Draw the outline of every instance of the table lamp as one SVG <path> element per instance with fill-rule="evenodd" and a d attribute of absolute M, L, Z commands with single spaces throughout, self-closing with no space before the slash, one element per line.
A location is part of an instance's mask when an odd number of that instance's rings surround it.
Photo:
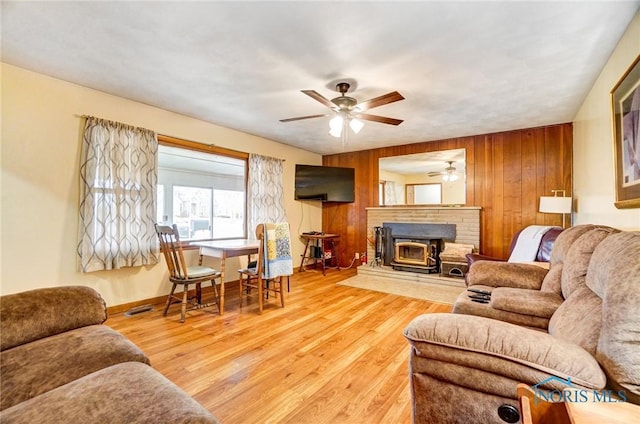
<path fill-rule="evenodd" d="M 565 214 L 570 214 L 572 211 L 572 197 L 565 197 L 565 190 L 551 190 L 554 196 L 541 196 L 540 199 L 539 212 L 544 213 L 557 213 L 562 214 L 562 227 L 565 228 Z M 561 193 L 561 197 L 557 195 Z"/>

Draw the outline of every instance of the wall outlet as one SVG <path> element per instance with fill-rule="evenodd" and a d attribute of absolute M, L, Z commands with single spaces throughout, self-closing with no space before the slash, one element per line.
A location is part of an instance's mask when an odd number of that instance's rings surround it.
<path fill-rule="evenodd" d="M 358 252 L 355 253 L 355 258 L 356 260 L 360 259 L 360 253 Z"/>

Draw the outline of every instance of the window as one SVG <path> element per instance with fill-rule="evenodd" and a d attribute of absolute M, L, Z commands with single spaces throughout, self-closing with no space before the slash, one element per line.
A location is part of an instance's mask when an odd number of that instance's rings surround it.
<path fill-rule="evenodd" d="M 184 142 L 189 148 L 165 144 L 161 144 L 158 149 L 157 222 L 166 225 L 177 224 L 181 240 L 190 241 L 246 237 L 246 177 L 247 159 L 224 155 L 219 148 L 215 154 L 205 151 L 193 150 L 191 144 L 198 146 L 198 143 Z M 158 136 L 161 143 L 165 138 Z M 201 145 L 204 150 L 209 146 Z"/>
<path fill-rule="evenodd" d="M 439 183 L 422 183 L 420 184 L 406 184 L 406 204 L 442 204 L 442 185 Z"/>

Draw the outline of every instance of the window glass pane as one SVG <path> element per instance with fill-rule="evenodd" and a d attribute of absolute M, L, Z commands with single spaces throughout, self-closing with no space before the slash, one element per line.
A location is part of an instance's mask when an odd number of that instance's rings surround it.
<path fill-rule="evenodd" d="M 414 187 L 414 204 L 440 204 L 442 196 L 441 195 L 441 184 L 415 184 Z"/>
<path fill-rule="evenodd" d="M 158 159 L 158 221 L 168 225 L 177 224 L 181 240 L 199 240 L 229 238 L 246 238 L 245 208 L 246 194 L 246 160 L 220 155 L 169 146 L 160 145 Z"/>
<path fill-rule="evenodd" d="M 245 197 L 244 192 L 225 190 L 214 190 L 214 195 L 213 238 L 220 238 L 241 237 L 244 232 L 244 225 Z"/>
<path fill-rule="evenodd" d="M 173 223 L 177 225 L 181 239 L 196 240 L 208 239 L 212 238 L 211 231 L 211 210 L 212 190 L 207 188 L 178 186 L 173 186 Z"/>

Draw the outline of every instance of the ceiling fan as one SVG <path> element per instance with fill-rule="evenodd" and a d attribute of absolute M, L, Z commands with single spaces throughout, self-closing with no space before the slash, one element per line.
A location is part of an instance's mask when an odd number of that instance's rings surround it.
<path fill-rule="evenodd" d="M 448 165 L 443 171 L 429 172 L 426 174 L 431 177 L 442 175 L 443 181 L 455 181 L 459 178 L 456 169 L 453 165 L 454 161 L 445 161 Z"/>
<path fill-rule="evenodd" d="M 346 124 L 357 134 L 364 125 L 360 120 L 370 121 L 393 125 L 399 125 L 403 120 L 376 115 L 362 113 L 367 110 L 404 99 L 402 95 L 396 91 L 385 94 L 363 102 L 359 102 L 354 98 L 346 95 L 350 88 L 350 84 L 346 82 L 340 82 L 336 84 L 336 89 L 341 95 L 330 100 L 313 90 L 300 90 L 305 94 L 333 110 L 335 115 L 330 122 L 330 134 L 336 137 L 340 137 Z M 319 114 L 285 119 L 281 119 L 280 122 L 287 122 L 328 116 L 328 114 Z"/>

